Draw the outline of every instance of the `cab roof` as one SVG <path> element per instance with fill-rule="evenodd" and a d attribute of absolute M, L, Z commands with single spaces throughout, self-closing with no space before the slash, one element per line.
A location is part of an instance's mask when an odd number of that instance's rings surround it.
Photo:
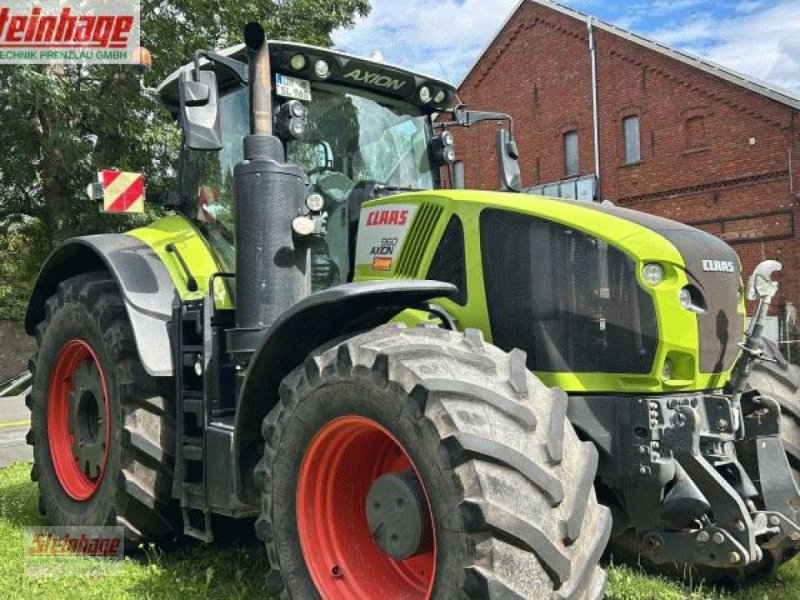
<path fill-rule="evenodd" d="M 412 72 L 397 66 L 369 60 L 330 49 L 292 42 L 268 41 L 273 73 L 316 82 L 336 83 L 361 89 L 380 95 L 406 101 L 419 107 L 426 113 L 438 112 L 451 104 L 456 95 L 455 86 L 439 79 Z M 178 83 L 181 72 L 193 70 L 194 62 L 185 65 L 168 76 L 159 86 L 157 90 L 163 103 L 173 113 L 179 113 L 179 102 Z M 220 90 L 237 85 L 235 78 L 227 69 L 212 65 L 207 59 L 200 59 L 201 69 L 215 70 Z M 223 50 L 218 53 L 247 63 L 247 51 L 243 43 Z M 325 60 L 330 65 L 330 75 L 323 80 L 314 74 L 314 66 L 318 60 Z M 291 59 L 300 54 L 305 58 L 305 66 L 300 70 L 292 68 Z M 423 103 L 420 98 L 420 90 L 426 86 L 430 89 L 432 100 Z"/>

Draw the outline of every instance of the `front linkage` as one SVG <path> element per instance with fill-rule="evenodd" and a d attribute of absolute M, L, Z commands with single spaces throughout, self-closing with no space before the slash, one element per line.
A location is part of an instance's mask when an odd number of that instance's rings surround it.
<path fill-rule="evenodd" d="M 655 565 L 701 566 L 724 570 L 776 566 L 800 550 L 800 495 L 779 434 L 780 407 L 776 400 L 744 389 L 753 362 L 764 359 L 759 351 L 764 318 L 778 286 L 769 278 L 780 265 L 771 261 L 760 265 L 749 282 L 750 298 L 759 300 L 759 309 L 747 337 L 729 389 L 723 394 L 704 393 L 646 398 L 626 397 L 597 397 L 573 398 L 569 412 L 573 424 L 596 442 L 602 454 L 597 476 L 616 515 L 611 547 L 630 557 L 636 553 Z"/>
<path fill-rule="evenodd" d="M 647 401 L 651 426 L 648 431 L 650 452 L 644 454 L 637 473 L 645 479 L 639 487 L 635 482 L 631 489 L 648 488 L 652 511 L 648 517 L 640 510 L 639 517 L 652 528 L 637 526 L 642 551 L 654 564 L 681 563 L 723 568 L 741 568 L 761 561 L 767 551 L 775 565 L 780 563 L 786 553 L 793 553 L 800 539 L 797 515 L 787 500 L 799 496 L 778 432 L 779 407 L 775 400 L 765 397 L 748 397 L 740 408 L 734 406 L 730 396 L 707 395 L 688 398 Z M 656 485 L 666 480 L 666 487 Z M 663 499 L 658 499 L 664 489 Z"/>

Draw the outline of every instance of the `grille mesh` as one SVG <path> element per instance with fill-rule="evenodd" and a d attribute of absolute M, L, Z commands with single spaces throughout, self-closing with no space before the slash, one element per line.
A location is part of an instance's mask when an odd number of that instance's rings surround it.
<path fill-rule="evenodd" d="M 526 351 L 529 369 L 540 372 L 615 373 L 649 373 L 653 366 L 658 342 L 657 324 L 653 299 L 637 282 L 634 261 L 620 250 L 584 233 L 550 221 L 518 213 L 486 209 L 480 217 L 482 260 L 491 331 L 496 345 L 507 351 L 516 348 Z"/>
<path fill-rule="evenodd" d="M 395 271 L 395 277 L 402 278 L 413 278 L 418 275 L 422 259 L 429 242 L 443 211 L 441 206 L 426 203 L 421 205 L 420 209 L 413 223 L 410 231 L 401 251 Z"/>

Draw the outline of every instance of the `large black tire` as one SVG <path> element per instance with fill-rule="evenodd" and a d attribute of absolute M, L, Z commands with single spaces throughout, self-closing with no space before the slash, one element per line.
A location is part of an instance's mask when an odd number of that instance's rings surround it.
<path fill-rule="evenodd" d="M 163 541 L 175 536 L 177 519 L 171 495 L 173 470 L 172 451 L 174 444 L 174 406 L 171 380 L 149 377 L 141 364 L 124 304 L 114 281 L 105 272 L 94 272 L 66 279 L 46 304 L 46 319 L 36 327 L 38 351 L 29 365 L 34 376 L 32 391 L 25 401 L 31 411 L 32 426 L 27 439 L 33 445 L 34 463 L 30 477 L 39 484 L 39 512 L 47 515 L 52 524 L 60 526 L 93 525 L 124 526 L 126 546 L 130 548 L 146 540 Z M 75 339 L 94 353 L 97 362 L 88 369 L 102 374 L 106 385 L 106 403 L 110 416 L 107 443 L 98 435 L 102 447 L 108 447 L 105 467 L 92 485 L 96 486 L 90 497 L 81 500 L 67 493 L 70 483 L 56 474 L 51 448 L 48 418 L 52 376 L 69 344 L 75 344 Z M 70 399 L 70 411 L 77 400 Z"/>
<path fill-rule="evenodd" d="M 525 354 L 517 349 L 509 354 L 484 342 L 478 330 L 469 330 L 464 334 L 430 328 L 407 329 L 396 326 L 386 326 L 318 350 L 282 382 L 280 404 L 264 421 L 265 452 L 256 469 L 256 481 L 262 492 L 262 513 L 256 524 L 257 535 L 265 542 L 271 566 L 267 579 L 268 590 L 285 598 L 306 600 L 319 597 L 302 550 L 297 517 L 298 480 L 305 454 L 317 434 L 336 420 L 365 418 L 385 429 L 399 442 L 415 468 L 428 497 L 436 544 L 432 598 L 602 598 L 607 577 L 598 564 L 611 530 L 610 512 L 597 503 L 593 486 L 598 456 L 593 444 L 580 442 L 566 416 L 567 396 L 559 390 L 547 388 L 525 368 Z M 369 574 L 349 573 L 343 577 L 357 577 L 369 589 L 363 600 L 384 597 Z M 355 502 L 352 511 L 365 511 L 364 502 Z M 345 553 L 358 553 L 361 548 L 349 547 Z M 339 600 L 335 592 L 325 598 Z"/>
<path fill-rule="evenodd" d="M 789 463 L 793 470 L 796 482 L 800 485 L 800 367 L 794 364 L 788 363 L 774 344 L 768 344 L 767 349 L 768 355 L 774 356 L 777 362 L 759 362 L 754 366 L 747 383 L 748 387 L 755 390 L 764 395 L 774 398 L 780 404 L 781 414 L 779 426 L 780 434 Z"/>

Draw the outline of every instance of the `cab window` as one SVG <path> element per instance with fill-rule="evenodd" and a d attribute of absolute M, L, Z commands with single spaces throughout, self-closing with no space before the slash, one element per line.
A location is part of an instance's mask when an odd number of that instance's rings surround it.
<path fill-rule="evenodd" d="M 243 161 L 243 139 L 249 132 L 249 97 L 247 89 L 241 88 L 221 96 L 219 102 L 220 121 L 223 147 L 219 152 L 200 151 L 184 148 L 182 168 L 182 192 L 187 201 L 188 213 L 203 232 L 227 270 L 234 270 L 235 264 L 234 241 L 234 223 L 233 172 L 235 165 Z"/>

